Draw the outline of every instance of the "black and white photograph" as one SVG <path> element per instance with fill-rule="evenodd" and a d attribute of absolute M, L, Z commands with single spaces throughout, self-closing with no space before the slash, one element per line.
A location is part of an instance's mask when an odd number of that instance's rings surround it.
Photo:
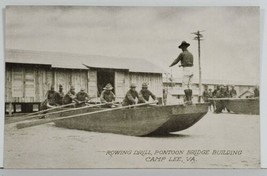
<path fill-rule="evenodd" d="M 99 168 L 261 168 L 260 128 L 260 6 L 100 6 L 6 6 L 5 11 L 5 42 L 4 58 L 5 62 L 5 113 L 4 136 L 4 168 L 31 169 L 50 168 L 54 169 Z"/>

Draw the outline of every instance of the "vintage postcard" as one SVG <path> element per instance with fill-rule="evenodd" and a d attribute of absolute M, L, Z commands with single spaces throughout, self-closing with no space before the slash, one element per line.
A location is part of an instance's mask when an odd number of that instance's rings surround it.
<path fill-rule="evenodd" d="M 257 6 L 223 7 L 177 7 L 69 6 L 7 6 L 5 10 L 5 107 L 4 168 L 260 168 L 260 115 L 259 111 L 260 91 L 260 10 Z"/>

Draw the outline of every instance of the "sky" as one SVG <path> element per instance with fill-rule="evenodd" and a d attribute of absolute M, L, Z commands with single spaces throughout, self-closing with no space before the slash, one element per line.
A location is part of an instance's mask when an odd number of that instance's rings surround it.
<path fill-rule="evenodd" d="M 166 73 L 172 73 L 174 77 L 182 77 L 182 68 L 177 66 L 169 68 L 169 66 L 181 51 L 178 47 L 180 43 L 184 40 L 191 44 L 188 49 L 194 56 L 194 78 L 198 80 L 198 45 L 192 33 L 198 30 L 203 30 L 204 39 L 201 43 L 201 59 L 202 79 L 226 80 L 252 84 L 258 84 L 260 76 L 260 16 L 258 7 L 121 7 L 57 6 L 34 6 L 11 6 L 6 9 L 5 17 L 5 47 L 11 49 L 19 49 L 43 51 L 49 51 L 112 56 L 125 57 L 125 61 L 130 58 L 140 58 L 145 59 L 155 64 L 164 69 Z"/>

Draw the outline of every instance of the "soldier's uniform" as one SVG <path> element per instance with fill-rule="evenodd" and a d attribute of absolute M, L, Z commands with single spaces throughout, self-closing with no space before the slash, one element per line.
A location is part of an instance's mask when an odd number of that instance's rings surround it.
<path fill-rule="evenodd" d="M 101 92 L 100 99 L 101 103 L 108 103 L 102 106 L 103 107 L 110 108 L 116 106 L 111 102 L 114 102 L 116 97 L 115 98 L 115 94 L 111 91 L 113 88 L 111 84 L 109 83 L 102 89 L 105 89 Z"/>
<path fill-rule="evenodd" d="M 256 87 L 254 90 L 254 97 L 259 97 L 260 95 L 259 89 Z"/>
<path fill-rule="evenodd" d="M 46 95 L 47 95 L 47 97 L 41 104 L 40 108 L 41 110 L 45 110 L 49 108 L 53 108 L 51 107 L 59 105 L 59 93 L 54 90 L 54 86 L 51 86 L 51 89 L 49 90 L 48 91 Z M 39 118 L 45 118 L 45 116 L 46 112 L 41 113 L 44 114 L 44 115 Z"/>
<path fill-rule="evenodd" d="M 148 87 L 149 86 L 145 83 L 143 83 L 142 86 L 142 88 L 139 93 L 139 98 L 138 103 L 147 103 L 145 102 L 149 101 L 150 96 L 154 99 L 152 100 L 156 100 L 156 96 L 149 90 L 147 89 Z"/>
<path fill-rule="evenodd" d="M 63 97 L 63 104 L 69 104 L 73 102 L 74 100 L 75 102 L 76 96 L 76 95 L 74 87 L 71 87 L 70 91 L 66 92 L 68 93 Z"/>
<path fill-rule="evenodd" d="M 47 93 L 47 101 L 49 105 L 54 106 L 58 105 L 58 99 L 59 95 L 58 92 L 57 92 L 53 90 L 49 90 Z"/>
<path fill-rule="evenodd" d="M 46 100 L 45 98 L 44 102 L 42 102 L 40 109 L 43 110 L 44 110 L 53 106 L 57 106 L 58 104 L 58 91 L 57 93 L 54 89 L 54 86 L 51 86 L 51 89 L 47 91 L 46 96 Z"/>
<path fill-rule="evenodd" d="M 83 91 L 85 90 L 82 90 L 76 94 L 76 100 L 81 101 L 79 102 L 84 102 L 88 100 L 89 100 L 89 95 L 85 92 Z"/>
<path fill-rule="evenodd" d="M 122 104 L 124 106 L 136 104 L 135 98 L 136 100 L 136 98 L 139 99 L 139 96 L 137 91 L 135 90 L 136 86 L 135 84 L 131 84 L 130 88 L 131 89 L 127 92 Z"/>
<path fill-rule="evenodd" d="M 81 88 L 83 89 L 79 90 L 81 91 L 76 94 L 76 98 L 73 100 L 76 101 L 77 105 L 76 103 L 76 107 L 78 107 L 85 106 L 87 101 L 89 100 L 89 96 L 85 91 L 85 89 Z"/>
<path fill-rule="evenodd" d="M 232 89 L 230 91 L 230 97 L 235 98 L 236 98 L 237 94 L 236 90 L 235 90 L 233 86 Z"/>
<path fill-rule="evenodd" d="M 202 96 L 203 98 L 204 103 L 205 102 L 209 102 L 208 98 L 209 99 L 210 98 L 210 94 L 208 90 L 206 88 L 203 92 Z"/>
<path fill-rule="evenodd" d="M 187 49 L 188 46 L 190 46 L 190 44 L 184 41 L 179 45 L 180 50 L 181 48 L 183 52 L 179 54 L 179 55 L 173 62 L 170 66 L 171 67 L 175 65 L 179 62 L 181 62 L 181 66 L 183 67 L 183 84 L 185 95 L 185 103 L 190 104 L 192 104 L 192 92 L 191 85 L 193 74 L 193 56 Z"/>
<path fill-rule="evenodd" d="M 100 99 L 101 103 L 111 102 L 115 101 L 115 94 L 111 91 L 113 88 L 111 84 L 107 84 L 103 89 L 105 89 L 101 92 Z"/>
<path fill-rule="evenodd" d="M 63 100 L 64 96 L 63 87 L 62 85 L 59 85 L 58 99 L 58 104 L 61 105 L 63 104 Z"/>
<path fill-rule="evenodd" d="M 224 108 L 225 110 L 225 105 L 223 100 L 219 100 L 221 101 L 216 101 L 216 106 L 215 113 L 221 113 Z M 220 90 L 217 90 L 216 94 L 216 98 L 225 98 L 226 96 L 226 92 L 224 87 L 222 85 Z"/>

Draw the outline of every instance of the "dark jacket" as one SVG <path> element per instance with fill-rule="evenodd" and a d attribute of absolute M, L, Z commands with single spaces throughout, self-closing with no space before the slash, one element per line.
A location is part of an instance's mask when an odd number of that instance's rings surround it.
<path fill-rule="evenodd" d="M 170 66 L 170 67 L 177 64 L 180 60 L 181 62 L 181 66 L 184 67 L 192 67 L 193 65 L 193 55 L 187 50 L 186 50 L 181 53 L 179 55 L 173 62 Z"/>
<path fill-rule="evenodd" d="M 139 100 L 139 96 L 137 91 L 133 90 L 132 91 L 131 89 L 127 92 L 122 104 L 123 106 L 132 105 L 136 103 L 135 100 L 135 98 L 138 98 Z"/>
<path fill-rule="evenodd" d="M 150 95 L 153 99 L 154 101 L 156 98 L 156 96 L 150 91 L 146 89 L 141 89 L 139 93 L 139 99 L 138 103 L 146 103 L 144 102 L 149 101 L 149 100 Z"/>
<path fill-rule="evenodd" d="M 64 96 L 63 100 L 63 104 L 68 104 L 72 103 L 72 102 L 76 97 L 75 93 L 71 93 L 70 91 Z"/>
<path fill-rule="evenodd" d="M 76 94 L 76 98 L 78 101 L 82 101 L 83 102 L 89 99 L 89 95 L 85 92 L 79 92 Z"/>
<path fill-rule="evenodd" d="M 100 99 L 101 103 L 103 103 L 115 101 L 115 95 L 111 90 L 109 93 L 105 90 L 104 89 L 101 93 Z"/>
<path fill-rule="evenodd" d="M 49 90 L 47 93 L 47 103 L 50 105 L 58 105 L 59 103 L 59 93 L 58 92 Z"/>

